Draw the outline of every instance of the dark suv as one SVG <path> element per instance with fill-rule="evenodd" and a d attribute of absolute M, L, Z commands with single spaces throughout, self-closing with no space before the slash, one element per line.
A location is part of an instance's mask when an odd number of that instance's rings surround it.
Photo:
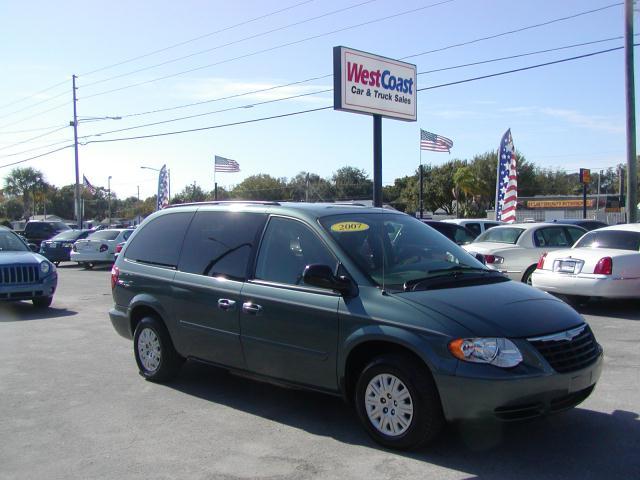
<path fill-rule="evenodd" d="M 490 418 L 505 420 L 526 419 L 576 406 L 591 394 L 600 375 L 603 353 L 585 320 L 564 302 L 485 267 L 467 252 L 420 221 L 405 214 L 367 207 L 312 204 L 211 202 L 167 208 L 150 216 L 132 235 L 112 269 L 113 308 L 109 315 L 118 334 L 133 340 L 135 358 L 142 376 L 151 381 L 164 381 L 176 374 L 185 358 L 240 371 L 275 383 L 299 386 L 342 396 L 353 402 L 366 431 L 378 442 L 391 448 L 414 448 L 434 438 L 446 420 Z"/>
<path fill-rule="evenodd" d="M 33 243 L 39 247 L 44 240 L 48 240 L 62 232 L 65 231 L 71 230 L 69 226 L 62 222 L 52 221 L 29 221 L 26 225 L 23 235 L 29 243 Z"/>

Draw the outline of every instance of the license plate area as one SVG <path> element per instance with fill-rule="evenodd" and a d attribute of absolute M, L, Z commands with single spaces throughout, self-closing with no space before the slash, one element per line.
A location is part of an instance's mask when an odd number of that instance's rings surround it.
<path fill-rule="evenodd" d="M 554 272 L 570 274 L 576 274 L 580 272 L 583 266 L 583 262 L 579 260 L 571 259 L 562 259 L 554 261 L 553 270 Z"/>

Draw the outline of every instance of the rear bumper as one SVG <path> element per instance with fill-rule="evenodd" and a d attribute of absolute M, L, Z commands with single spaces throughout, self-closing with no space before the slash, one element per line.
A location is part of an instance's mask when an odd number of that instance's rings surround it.
<path fill-rule="evenodd" d="M 57 274 L 55 272 L 45 278 L 42 282 L 30 284 L 18 285 L 8 285 L 0 286 L 0 301 L 12 301 L 29 300 L 40 297 L 49 297 L 53 296 L 57 287 Z"/>
<path fill-rule="evenodd" d="M 448 421 L 495 419 L 505 421 L 523 420 L 561 411 L 575 406 L 587 398 L 592 392 L 601 374 L 603 358 L 602 351 L 596 361 L 584 369 L 564 374 L 555 373 L 506 379 L 476 378 L 468 376 L 438 376 L 437 381 L 445 415 Z"/>
<path fill-rule="evenodd" d="M 114 262 L 114 254 L 109 252 L 76 252 L 72 251 L 70 255 L 70 260 L 75 262 L 110 263 Z"/>
<path fill-rule="evenodd" d="M 123 337 L 131 340 L 133 337 L 131 330 L 129 318 L 125 307 L 121 307 L 116 304 L 109 312 L 109 316 L 112 324 L 117 333 Z"/>
<path fill-rule="evenodd" d="M 532 286 L 548 292 L 567 295 L 588 296 L 608 298 L 640 298 L 640 278 L 630 278 L 626 279 L 618 278 L 606 275 L 589 275 L 585 274 L 581 275 L 561 274 L 545 270 L 535 270 L 532 276 Z"/>
<path fill-rule="evenodd" d="M 52 262 L 69 261 L 71 260 L 70 254 L 72 250 L 65 250 L 59 249 L 61 250 L 44 250 L 39 253 Z"/>

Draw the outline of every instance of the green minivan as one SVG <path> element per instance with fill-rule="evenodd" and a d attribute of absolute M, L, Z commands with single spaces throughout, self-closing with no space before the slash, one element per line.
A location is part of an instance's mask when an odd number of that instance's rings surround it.
<path fill-rule="evenodd" d="M 503 421 L 527 419 L 573 407 L 589 396 L 601 374 L 603 351 L 583 317 L 562 301 L 492 270 L 438 232 L 402 212 L 351 205 L 262 202 L 207 202 L 174 206 L 153 214 L 134 232 L 113 267 L 111 277 L 114 305 L 109 314 L 117 333 L 133 341 L 135 358 L 142 376 L 151 381 L 166 381 L 176 374 L 185 359 L 208 363 L 270 381 L 342 396 L 354 405 L 363 426 L 373 439 L 388 448 L 417 448 L 433 439 L 446 422 L 491 418 Z"/>

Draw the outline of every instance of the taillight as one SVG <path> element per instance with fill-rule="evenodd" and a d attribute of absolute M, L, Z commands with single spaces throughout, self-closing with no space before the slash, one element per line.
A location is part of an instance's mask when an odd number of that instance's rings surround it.
<path fill-rule="evenodd" d="M 100 247 L 99 251 L 102 252 L 104 252 L 108 250 L 108 245 L 102 244 Z"/>
<path fill-rule="evenodd" d="M 487 264 L 501 264 L 504 262 L 504 258 L 500 256 L 488 254 L 485 254 L 484 257 Z"/>
<path fill-rule="evenodd" d="M 547 256 L 547 252 L 544 252 L 541 256 L 537 264 L 537 269 L 543 269 L 546 256 Z"/>
<path fill-rule="evenodd" d="M 120 271 L 118 267 L 114 265 L 112 268 L 111 273 L 111 288 L 114 289 L 119 279 L 119 277 Z"/>
<path fill-rule="evenodd" d="M 120 253 L 123 247 L 123 245 L 119 244 L 118 244 L 115 249 L 115 253 Z"/>
<path fill-rule="evenodd" d="M 594 270 L 594 274 L 611 275 L 612 273 L 612 257 L 602 257 L 598 262 Z"/>

